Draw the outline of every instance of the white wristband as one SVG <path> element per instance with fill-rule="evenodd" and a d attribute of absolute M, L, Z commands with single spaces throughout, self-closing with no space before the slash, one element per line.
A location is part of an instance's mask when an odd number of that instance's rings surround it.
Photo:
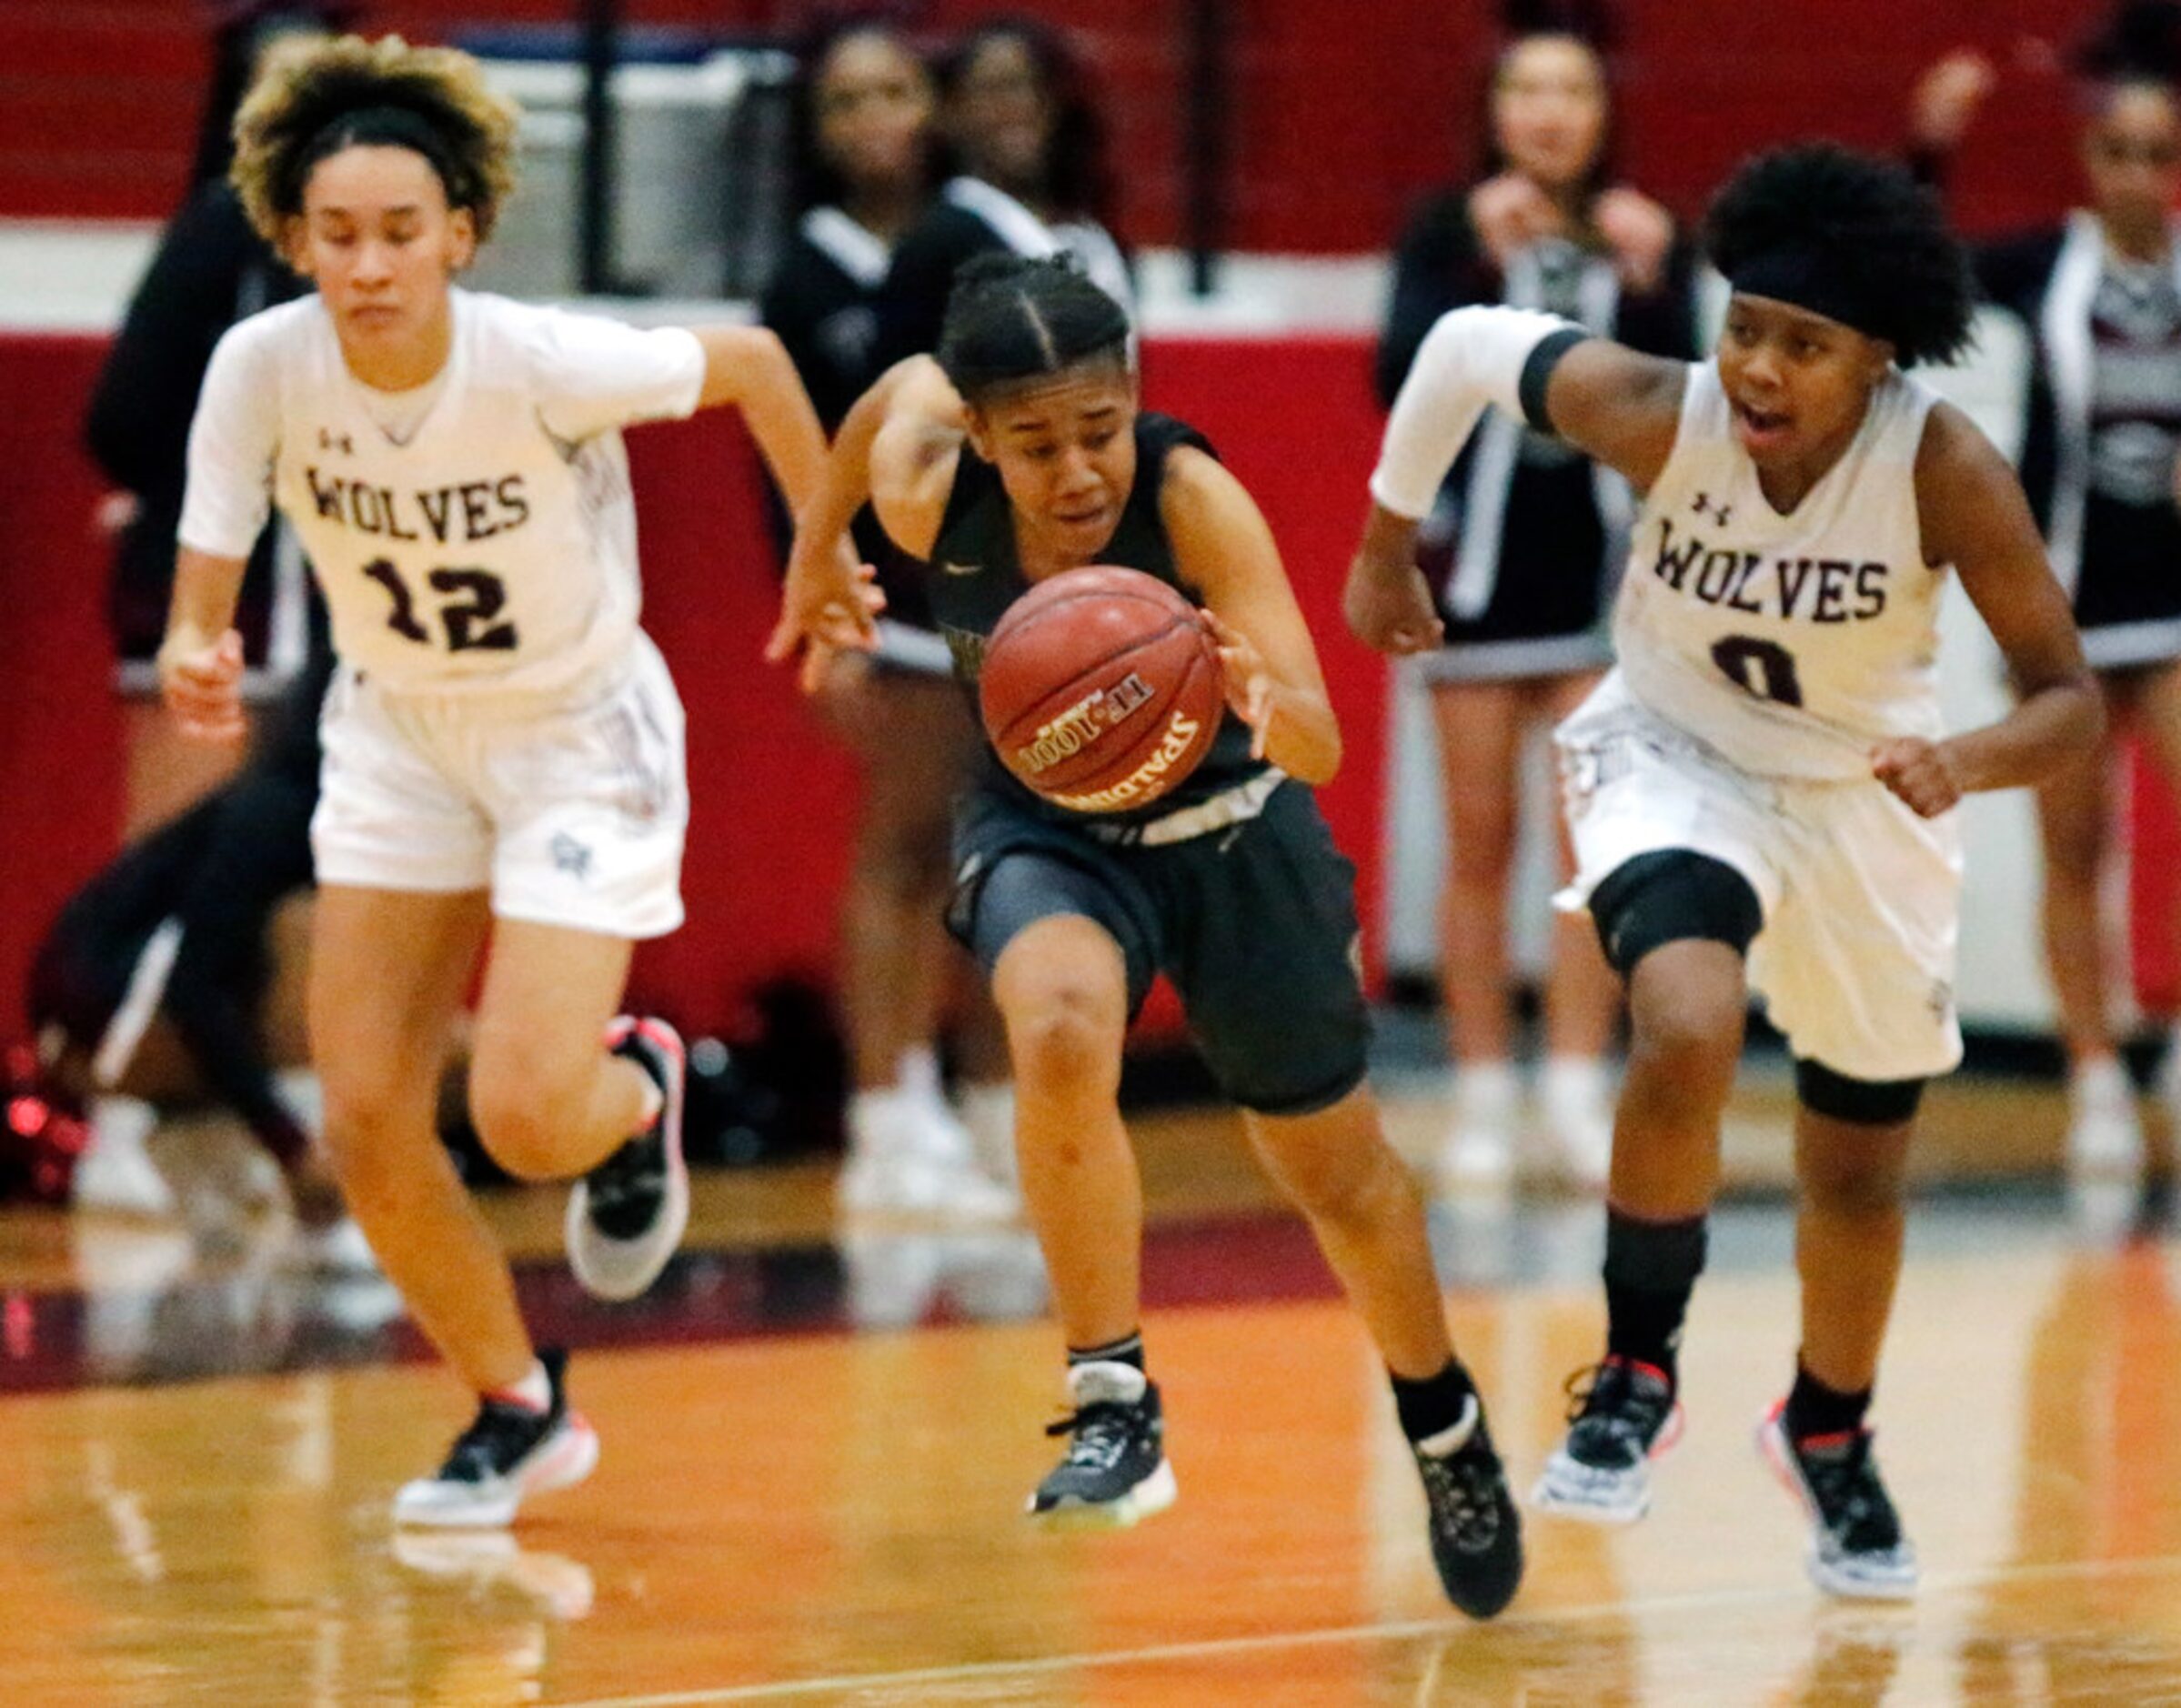
<path fill-rule="evenodd" d="M 1521 419 L 1520 380 L 1529 356 L 1545 337 L 1573 326 L 1561 316 L 1507 306 L 1480 306 L 1453 310 L 1440 318 L 1423 340 L 1392 407 L 1369 489 L 1374 500 L 1390 512 L 1415 520 L 1428 514 L 1449 468 L 1488 405 L 1496 405 Z"/>

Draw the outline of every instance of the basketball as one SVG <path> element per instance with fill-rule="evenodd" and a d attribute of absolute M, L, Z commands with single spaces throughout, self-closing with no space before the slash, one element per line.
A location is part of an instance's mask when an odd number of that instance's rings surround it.
<path fill-rule="evenodd" d="M 1009 608 L 990 638 L 980 670 L 980 708 L 987 732 L 1009 771 L 1042 798 L 1075 811 L 1109 812 L 1141 808 L 1171 790 L 1191 774 L 1213 744 L 1225 705 L 1223 673 L 1212 636 L 1197 608 L 1178 589 L 1150 575 L 1126 568 L 1090 567 L 1048 578 Z"/>

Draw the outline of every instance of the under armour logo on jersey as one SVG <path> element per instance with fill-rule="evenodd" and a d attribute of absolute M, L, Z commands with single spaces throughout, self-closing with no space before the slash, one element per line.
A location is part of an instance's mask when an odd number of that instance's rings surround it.
<path fill-rule="evenodd" d="M 944 573 L 950 577 L 969 577 L 980 573 L 982 566 L 973 564 L 962 564 L 950 561 L 942 561 L 941 567 Z"/>
<path fill-rule="evenodd" d="M 1722 527 L 1727 525 L 1730 519 L 1732 506 L 1726 503 L 1712 506 L 1707 493 L 1700 492 L 1694 498 L 1692 508 L 1697 515 L 1712 515 Z"/>
<path fill-rule="evenodd" d="M 565 832 L 555 834 L 548 846 L 548 851 L 556 870 L 567 873 L 582 881 L 588 881 L 591 871 L 593 851 L 589 847 Z"/>
<path fill-rule="evenodd" d="M 337 449 L 344 454 L 354 455 L 351 435 L 345 433 L 337 434 L 322 427 L 317 433 L 318 448 L 324 451 Z"/>

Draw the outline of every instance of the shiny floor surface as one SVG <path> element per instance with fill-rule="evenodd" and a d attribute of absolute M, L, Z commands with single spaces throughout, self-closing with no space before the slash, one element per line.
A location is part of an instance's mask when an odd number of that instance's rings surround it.
<path fill-rule="evenodd" d="M 1150 1201 L 1147 1339 L 1167 1396 L 1179 1505 L 1132 1532 L 1050 1536 L 1026 1526 L 1019 1504 L 1050 1461 L 1056 1352 L 1027 1235 L 833 1227 L 822 1169 L 708 1177 L 690 1247 L 651 1299 L 616 1310 L 582 1301 L 556 1260 L 557 1201 L 538 1194 L 493 1200 L 540 1332 L 575 1345 L 573 1388 L 606 1444 L 588 1483 L 535 1502 L 510 1535 L 397 1535 L 386 1511 L 394 1486 L 434 1462 L 467 1409 L 373 1281 L 315 1282 L 285 1269 L 269 1234 L 211 1254 L 172 1229 L 27 1211 L 0 1217 L 0 1691 L 7 1703 L 2181 1703 L 2181 1290 L 2164 1205 L 2120 1193 L 2069 1199 L 2033 1169 L 2058 1133 L 2051 1094 L 1961 1081 L 1933 1097 L 1926 1173 L 1876 1415 L 1884 1462 L 1925 1566 L 1922 1596 L 1903 1607 L 1830 1603 L 1804 1582 L 1801 1516 L 1750 1449 L 1750 1427 L 1792 1369 L 1795 1296 L 1779 1179 L 1784 1096 L 1760 1080 L 1738 1105 L 1728 1149 L 1741 1195 L 1723 1211 L 1683 1357 L 1690 1425 L 1643 1523 L 1613 1532 L 1532 1517 L 1525 1589 L 1502 1620 L 1476 1627 L 1445 1608 L 1429 1564 L 1417 1489 L 1380 1375 L 1303 1235 L 1270 1201 L 1224 1117 L 1165 1117 L 1141 1126 Z M 1598 1209 L 1540 1187 L 1508 1202 L 1440 1202 L 1433 1222 L 1456 1328 L 1524 1487 L 1558 1436 L 1564 1378 L 1599 1350 Z M 1444 1107 L 1421 1092 L 1392 1100 L 1396 1140 L 1423 1154 Z"/>

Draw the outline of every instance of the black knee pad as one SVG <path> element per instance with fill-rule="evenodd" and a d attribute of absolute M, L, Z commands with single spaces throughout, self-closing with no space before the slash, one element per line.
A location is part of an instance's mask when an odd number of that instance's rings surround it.
<path fill-rule="evenodd" d="M 1816 1114 L 1853 1124 L 1880 1126 L 1901 1124 L 1915 1117 L 1927 1081 L 1921 1078 L 1883 1081 L 1854 1080 L 1805 1058 L 1794 1062 L 1798 1101 Z"/>
<path fill-rule="evenodd" d="M 1588 905 L 1607 961 L 1625 979 L 1644 955 L 1668 943 L 1682 940 L 1717 941 L 1744 955 L 1763 924 L 1761 901 L 1742 873 L 1719 859 L 1687 849 L 1666 849 L 1638 856 L 1617 868 L 1593 890 Z"/>

